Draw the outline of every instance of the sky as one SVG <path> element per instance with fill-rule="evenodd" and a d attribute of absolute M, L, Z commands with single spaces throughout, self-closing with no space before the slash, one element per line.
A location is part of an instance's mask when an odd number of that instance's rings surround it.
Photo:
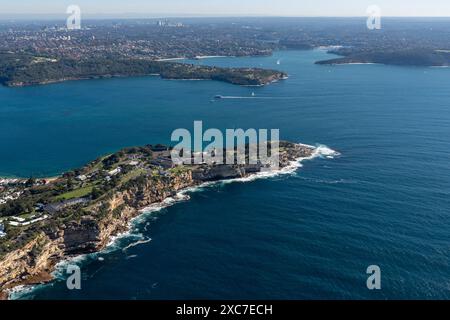
<path fill-rule="evenodd" d="M 69 0 L 21 0 L 17 1 L 7 0 L 0 0 L 0 16 L 15 15 L 26 15 L 65 14 L 67 6 L 74 4 L 79 6 L 83 14 L 90 15 L 97 15 L 120 16 L 138 14 L 150 17 L 167 16 L 315 16 L 366 16 L 366 9 L 371 5 L 376 5 L 380 7 L 383 16 L 450 16 L 450 0 Z"/>

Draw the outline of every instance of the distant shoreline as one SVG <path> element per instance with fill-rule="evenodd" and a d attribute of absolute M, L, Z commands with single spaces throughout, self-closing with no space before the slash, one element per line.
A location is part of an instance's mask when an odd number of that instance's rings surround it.
<path fill-rule="evenodd" d="M 171 61 L 190 60 L 199 60 L 217 58 L 232 58 L 236 56 L 215 55 L 206 55 L 204 56 L 196 56 L 192 58 L 187 57 L 183 57 L 165 58 L 161 58 L 154 60 L 156 61 L 160 61 L 162 62 L 167 61 Z"/>
<path fill-rule="evenodd" d="M 8 87 L 20 87 L 49 84 L 68 81 L 111 78 L 122 77 L 149 76 L 158 74 L 162 79 L 185 80 L 211 80 L 224 82 L 236 85 L 267 85 L 275 81 L 286 79 L 287 73 L 278 70 L 249 67 L 236 68 L 201 65 L 163 61 L 131 59 L 119 59 L 115 60 L 101 59 L 80 62 L 69 59 L 62 59 L 55 62 L 45 62 L 37 64 L 29 64 L 23 67 L 13 67 L 9 75 L 0 80 L 2 84 Z M 210 58 L 205 56 L 200 59 Z"/>

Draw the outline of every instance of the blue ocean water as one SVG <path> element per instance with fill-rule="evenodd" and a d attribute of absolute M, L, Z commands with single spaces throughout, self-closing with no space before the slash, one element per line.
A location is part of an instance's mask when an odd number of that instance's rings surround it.
<path fill-rule="evenodd" d="M 16 297 L 27 299 L 301 299 L 371 299 L 450 298 L 450 69 L 403 67 L 376 65 L 318 66 L 314 61 L 327 57 L 324 51 L 281 51 L 270 57 L 246 58 L 218 58 L 196 61 L 200 63 L 229 66 L 254 66 L 280 69 L 289 72 L 290 79 L 266 87 L 252 88 L 207 81 L 165 81 L 155 77 L 70 82 L 42 87 L 16 88 L 0 88 L 0 176 L 50 176 L 81 165 L 101 155 L 127 146 L 170 141 L 171 132 L 177 128 L 192 128 L 194 120 L 202 120 L 206 128 L 280 128 L 281 138 L 309 144 L 324 144 L 341 153 L 340 158 L 308 160 L 296 173 L 245 183 L 218 184 L 190 194 L 191 199 L 143 217 L 135 224 L 132 236 L 119 239 L 107 252 L 87 257 L 80 264 L 82 271 L 82 291 L 68 291 L 63 276 L 51 284 Z M 380 265 L 382 276 L 382 290 L 373 292 L 366 288 L 367 266 Z M 255 98 L 211 101 L 215 95 L 250 97 L 254 91 Z"/>

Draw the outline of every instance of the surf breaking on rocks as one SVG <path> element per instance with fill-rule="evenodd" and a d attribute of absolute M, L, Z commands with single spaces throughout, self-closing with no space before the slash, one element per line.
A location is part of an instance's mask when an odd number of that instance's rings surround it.
<path fill-rule="evenodd" d="M 299 143 L 298 145 L 310 148 L 314 150 L 310 156 L 297 158 L 288 165 L 280 169 L 266 171 L 253 174 L 247 177 L 216 181 L 206 182 L 200 185 L 186 188 L 176 193 L 173 197 L 169 197 L 158 203 L 153 204 L 141 210 L 139 215 L 130 221 L 128 231 L 111 238 L 107 246 L 102 250 L 97 252 L 71 257 L 62 261 L 57 264 L 53 273 L 54 280 L 48 283 L 32 286 L 19 286 L 9 291 L 11 300 L 20 299 L 31 294 L 36 290 L 53 285 L 54 281 L 64 281 L 67 276 L 65 271 L 69 265 L 76 265 L 80 266 L 86 263 L 94 261 L 105 262 L 104 255 L 120 250 L 124 252 L 131 248 L 151 242 L 151 238 L 146 237 L 140 230 L 139 226 L 149 223 L 149 219 L 154 218 L 154 214 L 179 203 L 189 201 L 191 193 L 211 190 L 213 186 L 235 183 L 246 183 L 261 179 L 268 179 L 283 175 L 295 174 L 299 168 L 303 167 L 303 161 L 312 160 L 318 158 L 329 159 L 333 159 L 341 155 L 341 154 L 325 145 L 319 144 L 315 146 Z M 135 256 L 129 256 L 134 258 Z"/>

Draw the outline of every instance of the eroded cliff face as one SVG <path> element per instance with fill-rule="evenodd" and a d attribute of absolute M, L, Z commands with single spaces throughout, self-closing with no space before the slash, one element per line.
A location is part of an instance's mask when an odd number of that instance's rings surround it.
<path fill-rule="evenodd" d="M 140 210 L 153 204 L 161 202 L 167 198 L 175 195 L 178 191 L 197 184 L 192 177 L 192 172 L 190 171 L 174 176 L 169 179 L 155 181 L 151 179 L 147 179 L 144 185 L 136 186 L 120 192 L 116 192 L 111 199 L 106 202 L 106 205 L 109 207 L 107 216 L 98 223 L 99 228 L 98 243 L 97 250 L 105 247 L 110 241 L 112 236 L 125 232 L 129 229 L 129 225 L 132 219 L 140 214 Z M 98 210 L 104 203 L 99 203 L 96 209 Z"/>
<path fill-rule="evenodd" d="M 168 179 L 155 180 L 148 178 L 143 184 L 121 191 L 115 192 L 110 198 L 98 201 L 91 209 L 90 215 L 85 215 L 78 221 L 74 221 L 62 227 L 56 232 L 49 235 L 41 233 L 33 240 L 20 249 L 12 252 L 5 256 L 0 262 L 0 298 L 6 298 L 5 290 L 21 285 L 30 285 L 48 282 L 52 279 L 51 275 L 57 263 L 64 259 L 75 255 L 91 253 L 101 250 L 107 246 L 113 236 L 128 231 L 131 220 L 140 214 L 140 210 L 152 204 L 160 202 L 168 197 L 173 196 L 176 192 L 196 184 L 192 177 L 192 172 L 187 172 L 173 176 Z M 107 208 L 106 214 L 102 214 L 102 209 Z"/>
<path fill-rule="evenodd" d="M 64 256 L 64 252 L 62 244 L 63 237 L 52 240 L 42 232 L 37 237 L 22 248 L 12 252 L 5 256 L 0 262 L 0 287 L 2 290 L 11 288 L 19 284 L 23 285 L 34 284 L 48 281 L 52 278 L 50 274 L 53 270 L 56 263 Z"/>

